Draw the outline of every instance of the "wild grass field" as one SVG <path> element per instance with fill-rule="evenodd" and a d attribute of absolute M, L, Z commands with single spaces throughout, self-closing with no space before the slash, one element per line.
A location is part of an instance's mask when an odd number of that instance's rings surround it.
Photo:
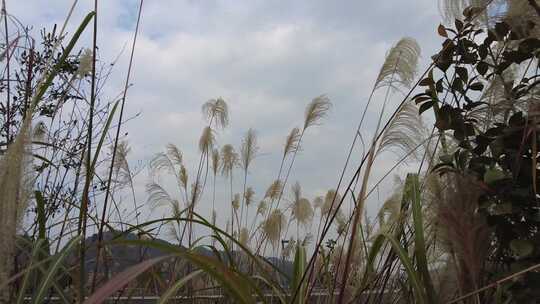
<path fill-rule="evenodd" d="M 337 146 L 319 134 L 335 106 L 331 95 L 314 93 L 312 99 L 303 101 L 304 109 L 288 133 L 281 136 L 280 151 L 264 151 L 257 124 L 246 130 L 236 145 L 222 141 L 235 120 L 228 99 L 212 95 L 200 102 L 202 130 L 180 129 L 177 136 L 201 135 L 194 143 L 195 161 L 174 143 L 153 147 L 154 155 L 145 163 L 132 159 L 128 121 L 146 119 L 144 115 L 129 115 L 131 82 L 137 62 L 138 39 L 145 16 L 145 4 L 138 0 L 130 40 L 122 52 L 127 61 L 119 94 L 110 97 L 107 87 L 116 62 L 106 63 L 98 58 L 98 36 L 107 35 L 107 28 L 98 28 L 101 1 L 93 0 L 93 9 L 77 20 L 78 1 L 66 1 L 64 23 L 48 26 L 23 24 L 9 9 L 10 1 L 2 0 L 0 50 L 1 74 L 0 91 L 0 303 L 498 303 L 540 303 L 540 197 L 538 193 L 540 100 L 540 2 L 533 0 L 440 0 L 441 24 L 429 24 L 441 45 L 434 54 L 423 54 L 428 64 L 421 64 L 421 42 L 409 37 L 400 38 L 388 49 L 362 103 L 363 110 L 355 115 L 353 136 Z M 338 178 L 322 192 L 306 191 L 294 173 L 300 159 L 320 155 L 307 140 L 332 143 L 335 150 L 345 154 Z M 384 198 L 376 213 L 369 213 L 375 196 Z M 267 153 L 278 155 L 276 164 L 261 156 Z M 261 174 L 273 182 L 258 186 Z M 262 171 L 256 162 L 271 162 Z M 148 175 L 144 187 L 138 181 L 142 175 Z M 380 194 L 382 183 L 393 187 Z M 325 159 L 309 165 L 321 166 Z"/>

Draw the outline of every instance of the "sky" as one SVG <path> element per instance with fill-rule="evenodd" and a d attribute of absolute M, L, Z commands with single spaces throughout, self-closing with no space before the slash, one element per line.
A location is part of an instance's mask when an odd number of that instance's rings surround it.
<path fill-rule="evenodd" d="M 229 128 L 217 132 L 218 145 L 229 143 L 239 148 L 243 134 L 251 127 L 257 131 L 260 150 L 248 177 L 248 185 L 255 187 L 257 202 L 277 175 L 284 140 L 290 129 L 303 123 L 304 107 L 316 96 L 326 94 L 334 105 L 323 125 L 308 129 L 288 184 L 300 181 L 305 196 L 311 199 L 336 186 L 355 129 L 387 50 L 403 36 L 416 38 L 423 50 L 418 70 L 423 70 L 442 41 L 436 34 L 436 29 L 441 20 L 436 0 L 341 1 L 203 1 L 145 0 L 143 8 L 141 25 L 135 52 L 130 88 L 127 95 L 127 117 L 140 114 L 122 127 L 131 146 L 130 165 L 141 169 L 134 183 L 139 202 L 146 201 L 145 185 L 151 179 L 144 167 L 156 152 L 163 151 L 167 143 L 175 143 L 183 152 L 191 175 L 198 164 L 198 140 L 205 123 L 200 110 L 203 103 L 212 98 L 223 97 L 229 105 L 231 121 Z M 106 100 L 122 91 L 139 2 L 132 0 L 99 1 L 98 16 L 98 41 L 100 62 L 109 63 L 118 58 L 102 99 Z M 6 0 L 8 11 L 24 24 L 31 25 L 36 35 L 41 28 L 63 23 L 72 2 L 65 0 Z M 218 222 L 222 223 L 229 211 L 227 182 L 218 177 Z M 72 33 L 84 15 L 92 9 L 93 1 L 86 0 L 78 2 L 67 30 Z M 391 178 L 369 200 L 368 211 L 373 216 L 383 200 L 391 193 Z M 362 134 L 369 138 L 374 128 L 380 107 L 380 96 L 376 96 L 374 106 L 370 108 Z M 394 155 L 384 155 L 377 161 L 373 176 L 380 177 L 393 165 Z M 168 209 L 146 207 L 144 214 L 153 218 L 168 214 Z M 198 210 L 204 214 L 210 213 L 210 196 L 205 194 Z M 357 167 L 361 152 L 356 149 L 351 167 Z M 89 30 L 78 47 L 90 46 Z M 163 177 L 162 182 L 175 194 L 171 180 Z M 240 177 L 235 179 L 235 190 L 241 191 Z M 403 176 L 408 167 L 395 171 Z"/>

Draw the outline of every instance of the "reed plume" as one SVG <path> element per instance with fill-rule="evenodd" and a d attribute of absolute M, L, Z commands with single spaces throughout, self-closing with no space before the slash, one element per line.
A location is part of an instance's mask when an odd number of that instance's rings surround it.
<path fill-rule="evenodd" d="M 5 154 L 0 160 L 0 230 L 2 234 L 0 238 L 0 282 L 6 282 L 10 275 L 13 268 L 13 256 L 15 248 L 16 233 L 19 227 L 29 199 L 31 194 L 33 179 L 30 173 L 30 168 L 31 162 L 29 157 L 31 146 L 30 144 L 31 124 L 30 116 L 24 120 L 18 135 L 8 148 Z M 0 292 L 0 301 L 4 296 L 4 292 Z"/>
<path fill-rule="evenodd" d="M 228 106 L 226 102 L 225 102 L 223 98 L 219 97 L 219 98 L 208 100 L 202 107 L 202 112 L 203 114 L 209 122 L 210 126 L 214 121 L 217 126 L 223 128 L 227 127 L 229 123 L 229 115 Z"/>
<path fill-rule="evenodd" d="M 199 141 L 199 148 L 200 152 L 204 154 L 208 154 L 212 149 L 216 141 L 214 132 L 210 126 L 206 126 L 208 127 L 205 127 Z"/>
<path fill-rule="evenodd" d="M 279 180 L 275 180 L 269 187 L 265 193 L 264 199 L 265 198 L 267 198 L 271 200 L 269 201 L 273 201 L 277 199 L 281 193 L 283 185 L 281 181 L 282 180 L 277 179 Z"/>
<path fill-rule="evenodd" d="M 326 117 L 332 105 L 329 98 L 325 95 L 320 95 L 311 101 L 306 108 L 303 129 L 302 133 L 308 128 L 315 125 L 319 125 L 321 120 Z M 299 138 L 297 145 L 298 145 L 300 140 Z"/>
<path fill-rule="evenodd" d="M 281 236 L 282 230 L 286 222 L 286 217 L 279 208 L 272 211 L 272 212 L 264 222 L 262 228 L 264 234 L 266 238 L 271 244 L 274 249 L 278 246 Z"/>
<path fill-rule="evenodd" d="M 246 206 L 250 206 L 253 202 L 255 193 L 252 187 L 248 187 L 246 190 L 244 195 L 245 201 Z"/>
<path fill-rule="evenodd" d="M 418 112 L 418 108 L 412 101 L 408 101 L 401 106 L 387 128 L 382 135 L 379 141 L 379 146 L 376 154 L 382 153 L 383 151 L 390 150 L 394 151 L 398 154 L 403 154 L 405 155 L 416 150 L 427 135 L 427 131 Z M 413 155 L 419 155 L 422 153 L 415 153 Z"/>
<path fill-rule="evenodd" d="M 232 174 L 233 170 L 237 165 L 239 161 L 239 159 L 238 155 L 235 151 L 233 146 L 229 144 L 227 144 L 222 147 L 221 152 L 221 174 L 225 177 L 230 177 Z"/>
<path fill-rule="evenodd" d="M 301 133 L 299 128 L 295 126 L 290 132 L 286 139 L 286 140 L 283 151 L 283 158 L 284 158 L 289 154 L 299 149 L 299 144 Z"/>
<path fill-rule="evenodd" d="M 375 88 L 386 86 L 394 87 L 397 83 L 406 87 L 411 87 L 414 80 L 416 72 L 418 60 L 420 53 L 420 47 L 414 38 L 405 37 L 398 41 L 389 51 L 378 75 L 375 84 Z"/>
<path fill-rule="evenodd" d="M 240 154 L 241 165 L 244 172 L 243 192 L 242 199 L 240 221 L 242 222 L 244 215 L 244 205 L 247 205 L 246 198 L 246 190 L 248 171 L 250 166 L 252 162 L 256 156 L 259 149 L 257 143 L 257 139 L 256 134 L 254 130 L 250 128 L 245 135 L 241 145 Z M 246 226 L 247 224 L 247 214 L 245 218 Z"/>

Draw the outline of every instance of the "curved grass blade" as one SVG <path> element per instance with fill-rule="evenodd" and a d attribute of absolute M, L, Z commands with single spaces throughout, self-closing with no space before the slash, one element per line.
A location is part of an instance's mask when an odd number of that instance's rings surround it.
<path fill-rule="evenodd" d="M 89 298 L 85 300 L 84 304 L 96 304 L 101 303 L 114 293 L 128 284 L 128 283 L 147 270 L 158 263 L 166 259 L 171 257 L 170 255 L 168 256 L 164 256 L 144 261 L 133 266 L 123 271 L 114 277 L 92 294 Z"/>
<path fill-rule="evenodd" d="M 43 303 L 43 299 L 48 290 L 53 283 L 55 274 L 62 265 L 67 256 L 71 251 L 76 244 L 80 241 L 81 237 L 77 236 L 69 242 L 63 250 L 59 253 L 57 258 L 56 258 L 44 277 L 42 282 L 35 296 L 34 295 L 33 303 Z"/>
<path fill-rule="evenodd" d="M 165 292 L 157 302 L 158 304 L 167 303 L 167 302 L 170 298 L 174 296 L 175 293 L 189 281 L 199 276 L 204 273 L 202 270 L 196 270 L 187 275 L 177 282 Z"/>

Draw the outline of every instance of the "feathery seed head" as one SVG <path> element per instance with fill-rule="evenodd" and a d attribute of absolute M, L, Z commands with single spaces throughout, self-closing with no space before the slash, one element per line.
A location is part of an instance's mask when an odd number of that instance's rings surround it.
<path fill-rule="evenodd" d="M 242 142 L 240 153 L 241 157 L 242 168 L 246 171 L 248 170 L 249 166 L 253 160 L 255 158 L 259 148 L 257 145 L 257 141 L 256 132 L 250 128 L 247 132 Z"/>
<path fill-rule="evenodd" d="M 262 230 L 267 239 L 269 240 L 274 248 L 277 246 L 280 240 L 282 231 L 285 225 L 286 221 L 286 217 L 280 209 L 275 209 L 268 217 L 263 224 Z"/>
<path fill-rule="evenodd" d="M 309 127 L 314 125 L 318 125 L 323 118 L 325 118 L 332 105 L 329 98 L 325 95 L 320 95 L 312 100 L 307 106 L 305 112 L 305 117 L 303 130 L 305 130 Z"/>
<path fill-rule="evenodd" d="M 129 146 L 127 141 L 123 140 L 118 143 L 116 151 L 116 156 L 114 160 L 113 167 L 113 171 L 116 176 L 117 182 L 121 185 L 128 184 L 132 182 L 132 178 L 131 173 L 127 159 L 128 155 L 131 150 Z M 111 149 L 115 147 L 112 145 Z"/>
<path fill-rule="evenodd" d="M 298 203 L 301 197 L 301 187 L 298 181 L 296 183 L 291 186 L 291 190 L 293 194 L 293 203 L 296 204 Z"/>
<path fill-rule="evenodd" d="M 209 125 L 208 127 L 207 125 L 203 131 L 199 141 L 199 148 L 200 152 L 205 154 L 209 152 L 213 147 L 215 143 L 215 136 L 214 132 Z"/>
<path fill-rule="evenodd" d="M 82 53 L 79 58 L 79 65 L 77 69 L 76 75 L 80 78 L 83 78 L 89 74 L 92 70 L 93 57 L 92 50 L 87 48 L 82 52 Z"/>
<path fill-rule="evenodd" d="M 223 98 L 219 97 L 220 98 L 208 100 L 202 107 L 202 112 L 205 117 L 210 123 L 213 122 L 219 127 L 224 128 L 228 125 L 229 121 L 229 117 L 228 106 L 226 102 L 225 102 Z"/>
<path fill-rule="evenodd" d="M 264 200 L 264 199 L 260 201 L 257 208 L 257 214 L 262 215 L 266 213 L 268 206 L 266 200 Z"/>
<path fill-rule="evenodd" d="M 237 192 L 234 196 L 232 203 L 232 206 L 235 211 L 237 211 L 239 209 L 240 205 L 240 194 L 238 193 Z"/>
<path fill-rule="evenodd" d="M 182 163 L 183 156 L 182 153 L 179 148 L 175 145 L 171 143 L 168 143 L 166 147 L 168 158 L 176 165 L 181 165 Z"/>
<path fill-rule="evenodd" d="M 186 167 L 183 165 L 181 165 L 179 173 L 179 178 L 181 185 L 184 189 L 187 189 L 188 181 L 188 175 Z"/>
<path fill-rule="evenodd" d="M 379 146 L 377 153 L 387 150 L 392 150 L 401 152 L 404 156 L 414 151 L 420 153 L 413 153 L 413 156 L 418 156 L 422 153 L 417 149 L 423 141 L 425 137 L 429 136 L 420 116 L 418 111 L 418 107 L 411 101 L 407 101 L 400 108 L 381 137 Z"/>
<path fill-rule="evenodd" d="M 269 198 L 272 201 L 278 199 L 281 193 L 282 189 L 282 184 L 281 180 L 277 179 L 270 185 L 265 194 L 265 198 Z"/>
<path fill-rule="evenodd" d="M 213 149 L 211 158 L 212 162 L 212 171 L 215 176 L 220 166 L 220 157 L 218 149 Z"/>
<path fill-rule="evenodd" d="M 420 54 L 420 47 L 414 38 L 404 37 L 396 45 L 391 48 L 387 55 L 384 63 L 380 71 L 376 81 L 375 88 L 379 88 L 385 86 L 393 86 L 396 84 L 400 84 L 408 88 L 412 85 L 416 73 L 417 65 Z"/>
<path fill-rule="evenodd" d="M 341 200 L 341 196 L 333 189 L 327 191 L 326 196 L 325 194 L 324 202 L 321 208 L 321 214 L 324 215 L 329 215 L 332 211 L 332 213 L 335 211 Z"/>
<path fill-rule="evenodd" d="M 301 224 L 307 226 L 313 217 L 314 213 L 313 209 L 309 200 L 305 198 L 300 198 L 300 199 L 292 204 L 292 215 L 294 219 L 298 221 Z"/>
<path fill-rule="evenodd" d="M 234 168 L 238 163 L 238 155 L 235 151 L 233 146 L 229 144 L 227 144 L 222 147 L 221 152 L 221 174 L 225 176 L 225 177 L 229 177 L 231 175 Z"/>
<path fill-rule="evenodd" d="M 243 227 L 240 231 L 239 236 L 239 241 L 243 246 L 248 247 L 249 239 L 249 232 L 247 228 Z"/>
<path fill-rule="evenodd" d="M 290 132 L 286 139 L 283 154 L 284 159 L 288 154 L 293 152 L 299 149 L 300 148 L 299 144 L 301 133 L 299 128 L 295 126 Z"/>
<path fill-rule="evenodd" d="M 253 201 L 255 192 L 254 191 L 252 187 L 248 187 L 246 190 L 244 195 L 245 201 L 246 206 L 250 206 Z"/>

